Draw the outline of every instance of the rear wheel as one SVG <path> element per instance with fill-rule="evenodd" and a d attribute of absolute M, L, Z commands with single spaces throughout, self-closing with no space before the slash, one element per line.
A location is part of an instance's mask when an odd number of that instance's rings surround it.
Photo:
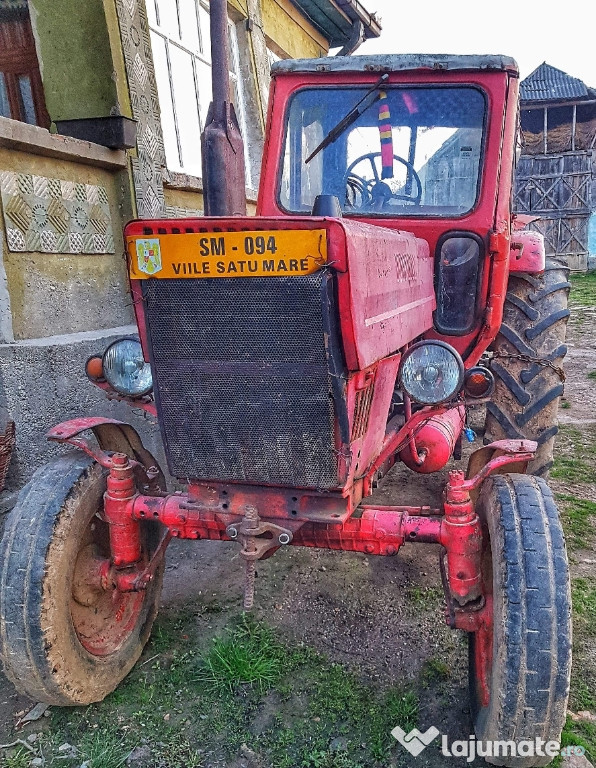
<path fill-rule="evenodd" d="M 103 589 L 98 576 L 98 562 L 110 557 L 108 525 L 100 518 L 106 486 L 106 470 L 85 456 L 71 453 L 39 469 L 21 492 L 7 524 L 0 548 L 0 622 L 1 655 L 6 674 L 18 690 L 35 700 L 57 705 L 80 705 L 102 700 L 127 675 L 141 654 L 157 612 L 164 567 L 159 568 L 145 591 L 122 593 L 113 588 Z M 144 528 L 144 559 L 148 559 L 160 533 L 147 523 Z"/>
<path fill-rule="evenodd" d="M 571 607 L 569 570 L 560 520 L 552 495 L 544 480 L 526 475 L 509 474 L 489 477 L 483 485 L 476 507 L 483 526 L 483 578 L 487 600 L 492 603 L 493 620 L 490 627 L 469 635 L 470 691 L 475 732 L 478 740 L 489 741 L 559 741 L 565 720 L 571 668 Z M 547 765 L 553 758 L 547 754 L 528 756 L 490 756 L 486 758 L 489 763 L 520 768 Z"/>
<path fill-rule="evenodd" d="M 492 348 L 494 353 L 491 366 L 496 382 L 495 392 L 487 407 L 485 430 L 485 443 L 496 440 L 525 438 L 537 441 L 538 447 L 535 458 L 529 465 L 528 473 L 545 477 L 552 463 L 555 437 L 558 431 L 557 420 L 559 400 L 563 392 L 562 362 L 568 348 L 564 345 L 568 318 L 569 270 L 557 261 L 548 261 L 542 275 L 514 274 L 510 276 L 501 328 Z"/>

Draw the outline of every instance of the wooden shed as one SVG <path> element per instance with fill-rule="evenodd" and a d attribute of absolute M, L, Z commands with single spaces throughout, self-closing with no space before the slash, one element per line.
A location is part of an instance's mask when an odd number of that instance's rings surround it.
<path fill-rule="evenodd" d="M 596 90 L 587 86 L 581 81 L 544 62 L 521 83 L 521 155 L 517 167 L 513 206 L 516 213 L 540 217 L 530 226 L 545 236 L 547 254 L 561 258 L 574 270 L 584 271 L 596 267 Z"/>

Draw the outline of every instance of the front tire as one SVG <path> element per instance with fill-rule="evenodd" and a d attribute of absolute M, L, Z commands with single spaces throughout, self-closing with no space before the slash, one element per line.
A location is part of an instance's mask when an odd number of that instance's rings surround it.
<path fill-rule="evenodd" d="M 571 672 L 571 602 L 569 570 L 560 518 L 551 493 L 544 480 L 526 475 L 509 474 L 489 477 L 483 485 L 476 507 L 484 529 L 483 560 L 483 577 L 487 599 L 493 599 L 493 626 L 469 635 L 470 691 L 475 732 L 478 740 L 493 741 L 559 741 L 565 720 Z M 519 768 L 547 765 L 553 757 L 536 755 L 531 757 L 486 757 L 488 763 Z"/>
<path fill-rule="evenodd" d="M 96 559 L 110 557 L 108 527 L 100 516 L 106 484 L 106 470 L 82 454 L 68 454 L 40 468 L 21 492 L 8 521 L 0 548 L 0 626 L 1 656 L 6 674 L 18 690 L 35 700 L 62 706 L 89 704 L 101 700 L 116 687 L 136 663 L 148 638 L 157 611 L 163 575 L 163 565 L 158 569 L 146 590 L 134 593 L 120 593 L 112 589 L 104 590 L 89 577 Z M 156 533 L 146 524 L 144 531 L 144 558 L 150 556 Z"/>

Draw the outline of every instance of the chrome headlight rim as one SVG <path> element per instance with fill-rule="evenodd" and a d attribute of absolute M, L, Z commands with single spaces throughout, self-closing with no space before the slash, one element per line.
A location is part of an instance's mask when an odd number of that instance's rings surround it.
<path fill-rule="evenodd" d="M 150 364 L 145 361 L 144 365 L 148 367 L 150 375 L 149 385 L 138 391 L 134 392 L 117 383 L 110 374 L 110 369 L 106 364 L 107 356 L 110 351 L 115 347 L 126 342 L 131 342 L 138 345 L 141 356 L 144 360 L 143 356 L 142 346 L 138 338 L 132 337 L 121 337 L 110 343 L 103 353 L 102 358 L 103 378 L 111 388 L 119 394 L 134 399 L 145 397 L 153 392 L 153 379 Z"/>
<path fill-rule="evenodd" d="M 402 356 L 398 373 L 398 382 L 400 387 L 407 395 L 411 400 L 425 406 L 440 405 L 454 399 L 461 391 L 463 387 L 465 374 L 465 368 L 463 360 L 458 351 L 451 345 L 444 341 L 433 339 L 424 339 L 412 345 Z M 458 370 L 458 377 L 456 385 L 446 396 L 439 400 L 422 399 L 412 394 L 404 384 L 403 374 L 405 365 L 410 358 L 420 349 L 429 346 L 441 347 L 450 353 L 457 364 Z"/>

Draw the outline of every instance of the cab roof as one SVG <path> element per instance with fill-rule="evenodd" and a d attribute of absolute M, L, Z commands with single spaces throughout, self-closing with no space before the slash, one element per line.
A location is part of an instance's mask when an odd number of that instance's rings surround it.
<path fill-rule="evenodd" d="M 519 75 L 518 65 L 513 58 L 501 55 L 461 55 L 439 54 L 380 54 L 376 55 L 362 55 L 340 56 L 311 59 L 289 59 L 276 62 L 272 65 L 271 76 L 293 73 L 374 72 L 387 73 L 401 71 L 432 70 L 437 71 L 480 71 L 493 70 L 506 71 L 514 75 Z"/>

